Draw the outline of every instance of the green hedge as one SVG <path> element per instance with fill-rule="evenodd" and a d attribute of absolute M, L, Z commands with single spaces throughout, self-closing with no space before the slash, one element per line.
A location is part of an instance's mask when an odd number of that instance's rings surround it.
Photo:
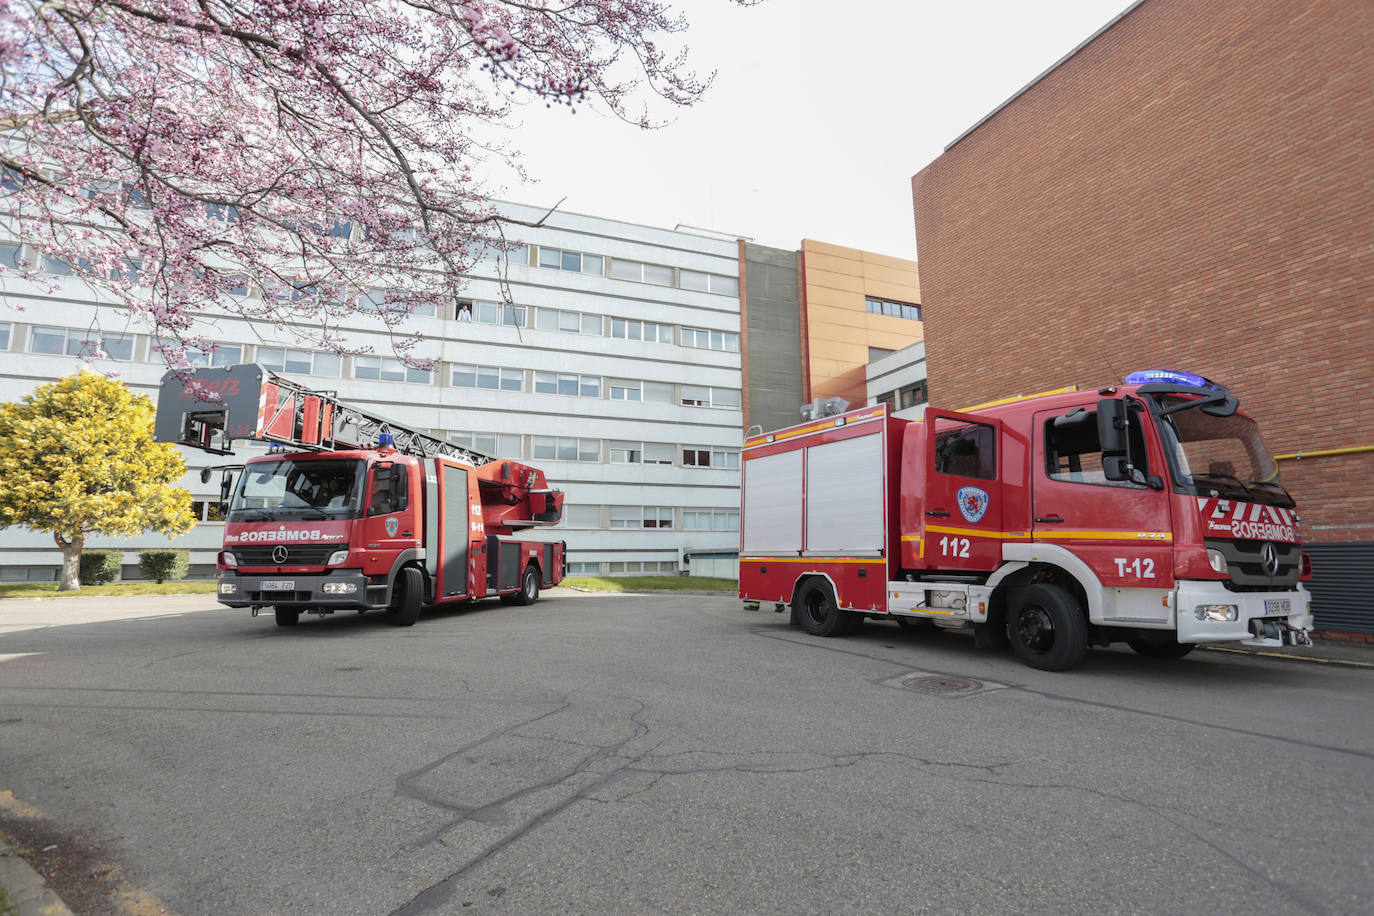
<path fill-rule="evenodd" d="M 154 579 L 160 584 L 167 580 L 178 580 L 185 577 L 189 569 L 189 550 L 160 549 L 140 551 L 138 564 L 140 571 L 145 578 Z"/>
<path fill-rule="evenodd" d="M 79 562 L 79 580 L 82 585 L 103 585 L 120 579 L 123 552 L 110 550 L 83 550 Z"/>

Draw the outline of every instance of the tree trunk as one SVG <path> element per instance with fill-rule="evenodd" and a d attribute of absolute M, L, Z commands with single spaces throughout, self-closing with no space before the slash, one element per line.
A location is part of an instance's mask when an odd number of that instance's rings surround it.
<path fill-rule="evenodd" d="M 79 534 L 68 540 L 62 537 L 60 533 L 54 531 L 54 540 L 63 553 L 63 563 L 58 592 L 80 590 L 80 581 L 79 577 L 80 559 L 84 543 L 84 536 Z"/>

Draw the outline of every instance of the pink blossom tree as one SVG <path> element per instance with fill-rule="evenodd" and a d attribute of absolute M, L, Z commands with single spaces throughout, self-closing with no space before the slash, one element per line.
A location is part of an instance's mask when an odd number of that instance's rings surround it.
<path fill-rule="evenodd" d="M 354 353 L 337 331 L 338 319 L 358 308 L 357 292 L 368 287 L 387 288 L 385 319 L 398 324 L 419 304 L 452 302 L 466 273 L 483 252 L 506 247 L 505 223 L 492 206 L 477 169 L 487 156 L 515 157 L 517 151 L 484 141 L 526 101 L 569 106 L 598 101 L 618 116 L 647 126 L 650 100 L 670 108 L 694 104 L 709 84 L 662 46 L 687 28 L 684 19 L 656 0 L 0 0 L 0 220 L 3 230 L 115 295 L 160 338 L 169 363 L 182 366 L 187 347 L 213 348 L 194 333 L 193 313 L 231 314 L 281 327 L 308 327 L 317 346 Z M 252 282 L 263 296 L 234 295 Z M 412 338 L 397 345 L 403 357 Z"/>

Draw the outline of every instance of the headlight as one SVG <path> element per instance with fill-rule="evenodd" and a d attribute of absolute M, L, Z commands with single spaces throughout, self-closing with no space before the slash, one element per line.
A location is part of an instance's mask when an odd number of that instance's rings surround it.
<path fill-rule="evenodd" d="M 236 583 L 232 582 L 224 582 L 219 584 L 219 594 L 231 594 L 236 592 Z"/>
<path fill-rule="evenodd" d="M 1225 557 L 1219 550 L 1210 548 L 1207 551 L 1208 562 L 1212 569 L 1219 574 L 1224 575 L 1228 575 L 1228 565 Z"/>
<path fill-rule="evenodd" d="M 1234 605 L 1215 604 L 1217 605 L 1201 605 L 1194 608 L 1194 616 L 1200 621 L 1208 621 L 1217 622 L 1234 621 L 1238 619 L 1238 607 Z"/>
<path fill-rule="evenodd" d="M 238 565 L 235 557 L 231 552 L 226 551 L 222 551 L 220 555 L 221 563 L 227 567 L 235 567 Z"/>
<path fill-rule="evenodd" d="M 322 585 L 322 591 L 327 594 L 351 594 L 357 591 L 357 584 L 353 582 L 327 582 Z"/>
<path fill-rule="evenodd" d="M 349 551 L 345 549 L 336 551 L 330 555 L 326 565 L 333 566 L 343 564 L 347 559 Z"/>

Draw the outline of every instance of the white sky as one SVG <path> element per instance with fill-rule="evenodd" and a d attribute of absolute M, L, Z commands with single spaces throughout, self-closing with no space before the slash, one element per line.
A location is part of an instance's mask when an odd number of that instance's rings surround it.
<path fill-rule="evenodd" d="M 686 36 L 697 71 L 718 73 L 706 98 L 662 130 L 643 131 L 592 110 L 524 110 L 524 127 L 513 136 L 535 185 L 504 184 L 502 199 L 549 207 L 565 196 L 564 210 L 668 228 L 682 224 L 719 231 L 791 250 L 806 238 L 909 258 L 916 257 L 909 180 L 948 144 L 1130 5 L 1133 0 L 908 0 L 768 0 L 754 8 L 739 8 L 723 0 L 674 0 L 694 25 Z M 660 105 L 660 120 L 671 113 Z"/>

